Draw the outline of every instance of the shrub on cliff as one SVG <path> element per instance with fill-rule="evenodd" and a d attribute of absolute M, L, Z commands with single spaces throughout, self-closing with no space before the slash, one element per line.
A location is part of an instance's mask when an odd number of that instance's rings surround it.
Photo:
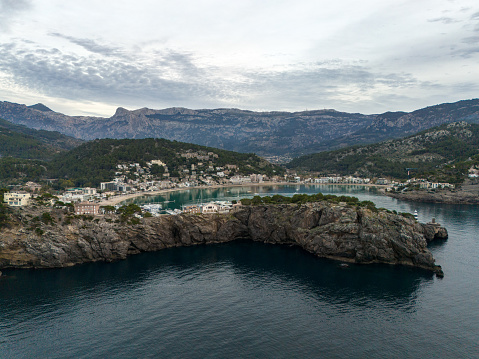
<path fill-rule="evenodd" d="M 10 218 L 9 212 L 10 212 L 9 208 L 4 204 L 4 193 L 8 192 L 9 190 L 5 188 L 1 188 L 3 189 L 0 189 L 0 229 L 8 225 Z"/>
<path fill-rule="evenodd" d="M 359 202 L 359 199 L 355 197 L 345 196 L 328 195 L 324 195 L 321 193 L 316 194 L 309 195 L 307 194 L 296 194 L 291 197 L 283 196 L 278 194 L 271 196 L 266 196 L 262 197 L 257 195 L 250 199 L 246 198 L 240 200 L 242 204 L 246 206 L 251 205 L 278 204 L 287 204 L 291 203 L 296 204 L 301 204 L 322 201 L 320 200 L 325 200 L 329 202 L 336 203 L 344 202 L 349 205 L 356 206 L 360 205 L 366 207 L 374 211 L 378 211 L 377 210 L 373 202 L 367 201 Z"/>
<path fill-rule="evenodd" d="M 141 209 L 138 205 L 131 203 L 133 204 L 124 205 L 120 207 L 117 211 L 118 214 L 120 214 L 120 218 L 121 222 L 125 222 L 131 219 L 136 213 L 141 214 L 142 210 Z"/>
<path fill-rule="evenodd" d="M 49 224 L 54 225 L 55 222 L 53 218 L 49 212 L 44 212 L 41 217 L 41 221 L 45 224 L 47 225 Z"/>
<path fill-rule="evenodd" d="M 398 213 L 402 216 L 406 218 L 413 219 L 415 219 L 414 215 L 410 213 L 405 212 L 403 213 Z"/>

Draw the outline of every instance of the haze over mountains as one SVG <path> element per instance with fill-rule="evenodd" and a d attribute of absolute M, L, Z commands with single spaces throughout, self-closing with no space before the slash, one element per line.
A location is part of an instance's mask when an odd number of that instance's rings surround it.
<path fill-rule="evenodd" d="M 111 118 L 69 116 L 55 112 L 41 104 L 29 106 L 7 102 L 0 102 L 0 118 L 36 129 L 55 131 L 81 139 L 88 140 L 99 138 L 131 138 L 135 139 L 157 137 L 209 146 L 241 152 L 254 152 L 264 157 L 275 156 L 294 157 L 305 154 L 340 148 L 350 145 L 372 143 L 392 138 L 398 138 L 445 123 L 460 121 L 479 124 L 479 99 L 473 99 L 433 106 L 411 112 L 389 112 L 378 115 L 366 115 L 358 113 L 346 113 L 333 110 L 323 110 L 296 112 L 257 112 L 234 109 L 213 109 L 193 110 L 182 108 L 172 108 L 156 110 L 146 108 L 130 111 L 120 107 Z"/>

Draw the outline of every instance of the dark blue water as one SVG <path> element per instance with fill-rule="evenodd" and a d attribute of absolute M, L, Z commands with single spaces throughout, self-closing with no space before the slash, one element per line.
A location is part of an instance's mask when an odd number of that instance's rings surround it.
<path fill-rule="evenodd" d="M 380 207 L 411 212 L 417 208 L 421 222 L 435 218 L 449 229 L 450 240 L 430 247 L 446 278 L 438 279 L 429 273 L 418 269 L 380 265 L 340 267 L 337 262 L 317 258 L 297 248 L 246 242 L 172 249 L 133 256 L 126 260 L 110 264 L 96 263 L 56 270 L 7 270 L 8 277 L 0 280 L 0 358 L 235 358 L 239 357 L 256 358 L 414 358 L 423 357 L 446 358 L 479 358 L 479 287 L 477 258 L 479 253 L 479 208 L 470 206 L 412 204 L 385 197 L 370 188 L 321 186 L 323 193 L 341 192 L 372 200 Z M 239 196 L 267 192 L 316 192 L 319 188 L 295 187 L 285 188 L 243 189 Z M 189 192 L 190 201 L 195 202 L 198 193 Z M 219 198 L 220 194 L 211 192 L 210 198 Z"/>

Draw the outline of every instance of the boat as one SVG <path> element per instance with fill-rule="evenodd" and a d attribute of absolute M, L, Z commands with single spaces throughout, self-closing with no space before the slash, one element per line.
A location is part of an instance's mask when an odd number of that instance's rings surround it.
<path fill-rule="evenodd" d="M 415 210 L 414 215 L 415 220 L 417 221 L 418 219 L 418 214 L 417 210 Z"/>

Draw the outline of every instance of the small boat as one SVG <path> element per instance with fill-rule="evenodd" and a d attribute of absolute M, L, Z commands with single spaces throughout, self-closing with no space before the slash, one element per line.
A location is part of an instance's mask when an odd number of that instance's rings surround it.
<path fill-rule="evenodd" d="M 348 268 L 349 266 L 350 265 L 346 263 L 343 263 L 339 264 L 339 267 L 342 268 Z"/>
<path fill-rule="evenodd" d="M 417 221 L 418 219 L 418 214 L 417 210 L 415 210 L 414 215 L 415 220 Z"/>

